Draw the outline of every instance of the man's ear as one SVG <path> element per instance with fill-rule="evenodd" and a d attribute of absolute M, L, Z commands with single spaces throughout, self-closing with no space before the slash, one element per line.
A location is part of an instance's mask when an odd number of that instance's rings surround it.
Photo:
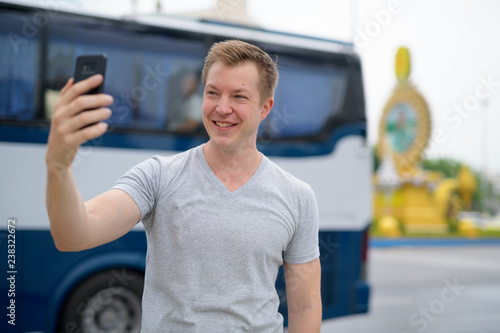
<path fill-rule="evenodd" d="M 271 110 L 274 104 L 274 99 L 272 98 L 268 98 L 264 103 L 261 109 L 260 121 L 262 121 L 267 117 Z"/>

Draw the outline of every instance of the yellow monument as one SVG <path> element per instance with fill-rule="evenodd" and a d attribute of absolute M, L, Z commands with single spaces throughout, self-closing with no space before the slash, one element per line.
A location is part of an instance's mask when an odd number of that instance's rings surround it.
<path fill-rule="evenodd" d="M 463 208 L 470 211 L 472 202 L 472 197 L 477 187 L 477 182 L 469 168 L 467 166 L 463 165 L 460 170 L 457 178 L 458 182 L 458 190 L 463 201 Z"/>
<path fill-rule="evenodd" d="M 429 141 L 431 129 L 431 118 L 428 106 L 424 98 L 409 80 L 411 64 L 409 49 L 402 47 L 397 51 L 395 69 L 398 84 L 386 104 L 380 121 L 377 154 L 381 164 L 374 178 L 375 191 L 374 196 L 374 216 L 378 221 L 379 231 L 389 236 L 398 236 L 402 230 L 407 233 L 421 232 L 426 233 L 448 233 L 450 221 L 460 208 L 461 202 L 459 194 L 459 186 L 465 192 L 471 192 L 470 179 L 465 173 L 461 185 L 454 179 L 444 179 L 439 173 L 422 170 L 419 166 L 423 153 Z"/>

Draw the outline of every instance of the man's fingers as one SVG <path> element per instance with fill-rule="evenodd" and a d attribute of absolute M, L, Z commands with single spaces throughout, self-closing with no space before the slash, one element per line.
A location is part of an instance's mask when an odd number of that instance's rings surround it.
<path fill-rule="evenodd" d="M 112 111 L 102 106 L 107 106 L 112 104 L 113 100 L 112 96 L 104 94 L 88 95 L 82 95 L 102 83 L 103 78 L 102 75 L 96 75 L 90 78 L 74 84 L 74 79 L 69 79 L 62 90 L 61 97 L 56 104 L 51 122 L 51 127 L 49 137 L 49 142 L 46 156 L 46 160 L 51 163 L 58 163 L 64 165 L 70 165 L 76 151 L 81 144 L 98 137 L 105 133 L 107 129 L 107 124 L 100 122 L 110 117 Z"/>
<path fill-rule="evenodd" d="M 86 110 L 90 110 L 99 108 L 113 104 L 113 98 L 111 95 L 103 94 L 98 94 L 96 95 L 85 95 L 79 96 L 69 103 L 64 107 L 64 117 L 72 117 Z"/>
<path fill-rule="evenodd" d="M 105 122 L 101 122 L 84 128 L 66 136 L 65 146 L 74 148 L 75 153 L 79 147 L 85 143 L 98 137 L 104 134 L 108 130 L 108 126 Z"/>
<path fill-rule="evenodd" d="M 86 142 L 94 139 L 102 135 L 107 131 L 108 127 L 107 123 L 101 122 L 94 125 L 90 126 L 78 131 L 74 134 L 77 141 L 78 145 L 79 146 Z"/>
<path fill-rule="evenodd" d="M 103 80 L 103 76 L 100 74 L 96 74 L 82 81 L 72 84 L 62 96 L 60 100 L 60 104 L 64 105 L 69 103 L 76 98 L 81 95 L 88 92 L 92 89 L 97 87 L 101 84 Z"/>
<path fill-rule="evenodd" d="M 66 83 L 64 87 L 63 87 L 61 91 L 61 95 L 64 95 L 67 90 L 73 85 L 74 79 L 72 78 L 70 78 Z"/>
<path fill-rule="evenodd" d="M 84 127 L 92 124 L 97 123 L 109 118 L 111 115 L 111 110 L 107 108 L 102 108 L 94 110 L 84 111 L 73 117 L 65 124 L 65 128 L 64 130 L 68 133 L 72 133 L 77 131 Z"/>

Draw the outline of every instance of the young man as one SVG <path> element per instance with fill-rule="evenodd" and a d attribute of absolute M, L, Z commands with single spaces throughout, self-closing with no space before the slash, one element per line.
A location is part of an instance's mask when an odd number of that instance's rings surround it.
<path fill-rule="evenodd" d="M 82 143 L 102 135 L 107 129 L 103 122 L 83 129 L 83 126 L 107 119 L 111 111 L 102 107 L 113 103 L 109 95 L 80 95 L 101 83 L 102 77 L 93 77 L 73 85 L 71 79 L 63 90 L 55 109 L 46 157 L 48 169 L 47 202 L 52 234 L 57 247 L 63 251 L 79 251 L 109 242 L 125 234 L 141 219 L 145 227 L 148 243 L 143 309 L 142 332 L 281 332 L 283 317 L 277 312 L 279 299 L 274 286 L 279 266 L 284 265 L 289 316 L 289 332 L 319 332 L 321 319 L 320 278 L 317 205 L 310 187 L 279 168 L 256 149 L 257 127 L 272 109 L 278 76 L 276 66 L 268 54 L 255 46 L 239 41 L 227 41 L 215 44 L 207 56 L 203 73 L 204 92 L 202 118 L 210 139 L 206 144 L 168 158 L 156 156 L 129 170 L 112 189 L 86 202 L 82 200 L 73 178 L 71 164 L 77 149 Z M 81 113 L 84 109 L 96 109 Z"/>

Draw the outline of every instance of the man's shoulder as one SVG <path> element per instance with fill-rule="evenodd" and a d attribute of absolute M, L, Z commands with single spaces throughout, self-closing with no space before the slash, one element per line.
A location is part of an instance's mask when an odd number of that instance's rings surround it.
<path fill-rule="evenodd" d="M 275 185 L 276 184 L 280 186 L 285 186 L 294 191 L 302 193 L 306 192 L 311 193 L 312 191 L 311 186 L 307 183 L 286 170 L 267 157 L 263 157 L 268 160 L 267 163 L 267 174 Z"/>
<path fill-rule="evenodd" d="M 170 155 L 160 155 L 158 154 L 151 157 L 138 164 L 128 172 L 136 174 L 141 177 L 152 178 L 157 178 L 162 181 L 169 180 L 179 173 L 187 165 L 194 165 L 189 162 L 196 158 L 196 151 L 200 146 L 182 152 Z"/>
<path fill-rule="evenodd" d="M 169 155 L 154 155 L 146 161 L 153 161 L 161 166 L 168 166 L 170 167 L 177 164 L 181 165 L 185 163 L 189 160 L 196 158 L 197 150 L 201 149 L 201 146 L 195 147 L 182 152 L 176 153 Z"/>

